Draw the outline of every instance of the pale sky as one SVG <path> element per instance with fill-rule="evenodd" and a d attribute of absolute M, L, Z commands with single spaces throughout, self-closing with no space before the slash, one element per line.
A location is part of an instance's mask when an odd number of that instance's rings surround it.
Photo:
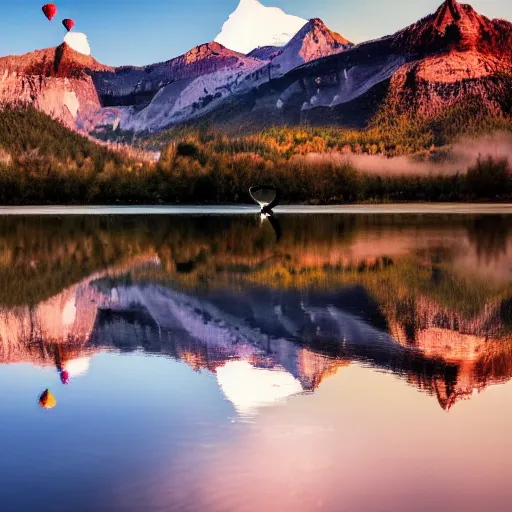
<path fill-rule="evenodd" d="M 53 22 L 49 23 L 41 12 L 42 0 L 16 0 L 3 5 L 0 21 L 0 55 L 19 54 L 60 44 L 65 32 L 60 22 L 65 18 L 72 18 L 76 21 L 75 31 L 87 34 L 93 54 L 100 62 L 112 65 L 130 64 L 141 65 L 166 60 L 184 53 L 196 45 L 213 40 L 220 31 L 223 23 L 238 5 L 238 0 L 56 0 L 59 11 Z M 357 2 L 346 0 L 262 0 L 263 5 L 279 7 L 288 13 L 307 19 L 315 17 L 321 18 L 331 28 L 356 43 L 390 34 L 434 11 L 441 4 L 441 0 L 361 0 Z M 477 11 L 489 17 L 499 17 L 512 20 L 512 2 L 503 0 L 475 0 L 471 3 Z"/>

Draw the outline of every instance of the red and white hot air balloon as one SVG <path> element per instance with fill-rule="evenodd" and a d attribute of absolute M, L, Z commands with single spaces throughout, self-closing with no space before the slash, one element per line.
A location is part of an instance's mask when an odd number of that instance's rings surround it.
<path fill-rule="evenodd" d="M 75 23 L 73 19 L 64 19 L 62 22 L 63 26 L 65 27 L 68 32 L 74 27 Z"/>
<path fill-rule="evenodd" d="M 44 14 L 50 22 L 53 18 L 54 18 L 57 12 L 57 8 L 55 4 L 45 4 L 42 8 L 42 10 Z"/>

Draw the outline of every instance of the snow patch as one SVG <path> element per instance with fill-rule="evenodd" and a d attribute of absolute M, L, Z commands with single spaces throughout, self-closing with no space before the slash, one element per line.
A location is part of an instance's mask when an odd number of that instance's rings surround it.
<path fill-rule="evenodd" d="M 64 42 L 70 46 L 74 50 L 85 55 L 91 55 L 91 51 L 87 36 L 83 33 L 77 32 L 68 32 L 64 38 Z"/>
<path fill-rule="evenodd" d="M 257 0 L 241 0 L 236 10 L 232 13 L 224 24 L 221 32 L 214 40 L 232 50 L 246 54 L 259 47 L 268 46 L 275 46 L 280 47 L 287 44 L 307 22 L 307 20 L 287 14 L 277 7 L 265 7 Z"/>
<path fill-rule="evenodd" d="M 72 115 L 74 119 L 76 119 L 80 105 L 80 103 L 75 92 L 73 91 L 65 91 L 64 96 L 64 104 Z"/>
<path fill-rule="evenodd" d="M 71 297 L 65 305 L 62 314 L 62 322 L 63 326 L 67 327 L 72 326 L 75 322 L 76 316 L 76 312 L 75 297 Z"/>

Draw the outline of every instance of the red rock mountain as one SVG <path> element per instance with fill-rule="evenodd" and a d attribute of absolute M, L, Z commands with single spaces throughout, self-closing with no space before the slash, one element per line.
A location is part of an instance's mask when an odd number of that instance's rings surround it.
<path fill-rule="evenodd" d="M 63 43 L 57 47 L 39 50 L 20 56 L 9 56 L 0 58 L 0 69 L 2 72 L 15 73 L 22 75 L 37 75 L 45 77 L 72 78 L 84 78 L 87 70 L 92 71 L 114 71 L 113 67 L 103 65 L 96 61 L 93 57 L 85 55 L 75 51 L 65 43 Z"/>
<path fill-rule="evenodd" d="M 393 46 L 402 51 L 409 51 L 424 54 L 431 54 L 446 51 L 477 51 L 484 54 L 502 57 L 508 60 L 512 59 L 512 48 L 510 44 L 510 37 L 512 29 L 512 24 L 502 19 L 491 20 L 477 13 L 470 5 L 460 4 L 455 0 L 446 0 L 435 13 L 427 17 L 399 32 L 394 37 Z"/>
<path fill-rule="evenodd" d="M 76 52 L 65 43 L 57 47 L 35 51 L 25 55 L 0 58 L 0 103 L 29 103 L 73 129 L 78 128 L 86 130 L 91 127 L 86 120 L 101 108 L 100 100 L 90 74 L 99 71 L 110 71 L 114 69 L 99 63 L 91 57 Z"/>
<path fill-rule="evenodd" d="M 402 113 L 408 111 L 425 118 L 436 117 L 453 104 L 473 99 L 488 113 L 499 116 L 510 112 L 511 104 L 510 92 L 512 65 L 512 24 L 503 20 L 492 20 L 480 15 L 469 5 L 460 4 L 453 0 L 446 0 L 435 13 L 397 33 L 393 38 L 392 48 L 401 52 L 415 54 L 420 56 L 399 69 L 392 79 L 388 101 L 393 110 Z"/>
<path fill-rule="evenodd" d="M 347 50 L 354 45 L 338 33 L 332 31 L 319 19 L 311 19 L 277 55 L 272 55 L 272 76 L 283 75 L 295 68 L 303 64 Z"/>

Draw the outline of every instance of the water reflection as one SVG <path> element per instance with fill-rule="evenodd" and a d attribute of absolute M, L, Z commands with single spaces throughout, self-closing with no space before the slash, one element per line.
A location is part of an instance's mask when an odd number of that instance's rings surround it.
<path fill-rule="evenodd" d="M 0 363 L 30 362 L 42 366 L 52 365 L 70 380 L 87 373 L 92 355 L 104 351 L 143 352 L 170 357 L 215 376 L 220 390 L 239 416 L 252 417 L 262 408 L 297 394 L 314 392 L 325 380 L 353 362 L 393 374 L 436 399 L 444 410 L 492 385 L 508 381 L 512 376 L 511 300 L 510 275 L 512 221 L 509 217 L 391 216 L 284 216 L 267 218 L 261 225 L 252 218 L 192 217 L 175 219 L 124 217 L 44 219 L 28 218 L 0 219 Z"/>

